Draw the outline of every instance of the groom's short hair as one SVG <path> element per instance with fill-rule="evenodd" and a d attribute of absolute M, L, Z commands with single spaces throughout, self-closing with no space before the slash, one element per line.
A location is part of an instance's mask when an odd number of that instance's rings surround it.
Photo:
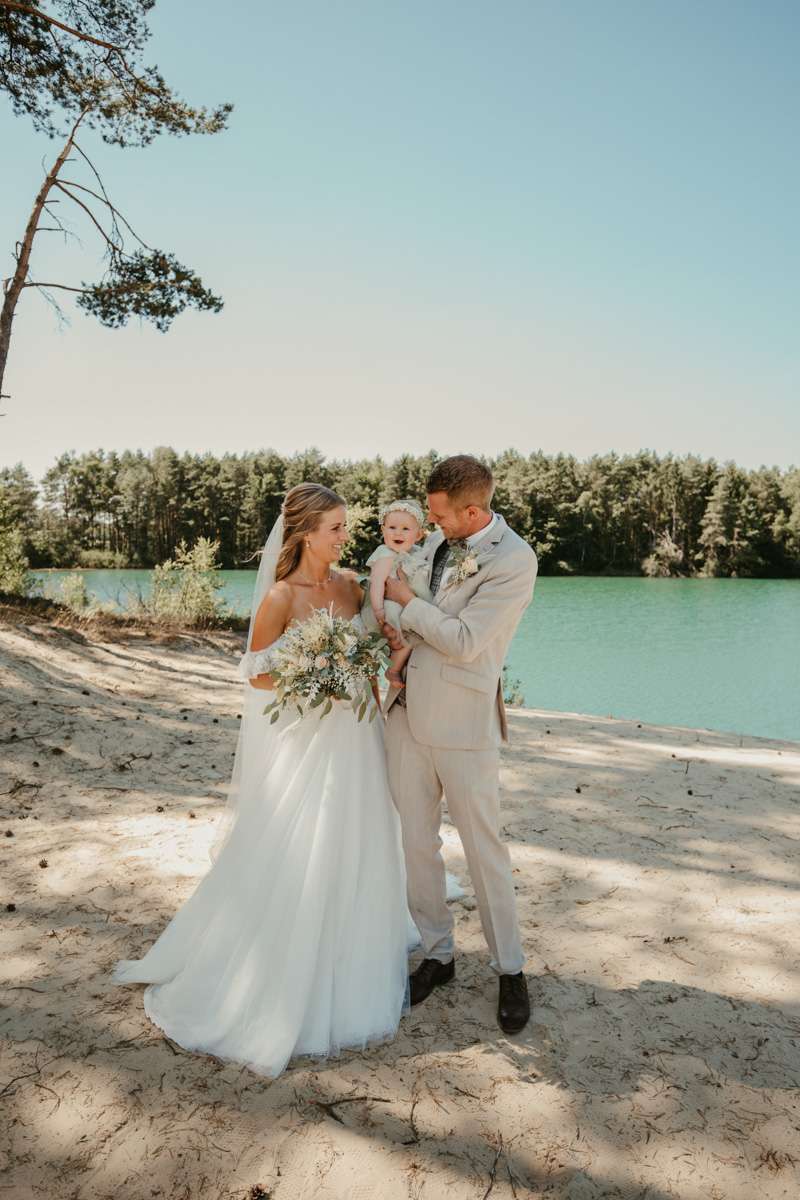
<path fill-rule="evenodd" d="M 470 455 L 457 455 L 445 459 L 438 463 L 426 479 L 425 488 L 427 494 L 442 492 L 446 494 L 453 507 L 461 509 L 473 505 L 485 511 L 490 511 L 494 487 L 494 477 L 486 463 Z"/>

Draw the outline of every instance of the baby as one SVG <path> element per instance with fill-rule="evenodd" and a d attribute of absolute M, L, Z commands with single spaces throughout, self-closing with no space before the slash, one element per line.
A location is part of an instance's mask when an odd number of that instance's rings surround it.
<path fill-rule="evenodd" d="M 392 670 L 386 676 L 393 683 L 400 683 L 400 671 L 410 655 L 412 647 L 403 634 L 400 623 L 402 606 L 385 598 L 385 584 L 390 576 L 396 577 L 397 567 L 402 567 L 410 588 L 421 599 L 432 602 L 433 597 L 428 585 L 430 565 L 417 543 L 423 532 L 423 511 L 414 500 L 398 500 L 385 505 L 379 513 L 384 543 L 376 549 L 366 562 L 370 569 L 369 604 L 379 624 L 387 623 L 394 628 L 403 644 L 402 648 L 391 652 Z"/>

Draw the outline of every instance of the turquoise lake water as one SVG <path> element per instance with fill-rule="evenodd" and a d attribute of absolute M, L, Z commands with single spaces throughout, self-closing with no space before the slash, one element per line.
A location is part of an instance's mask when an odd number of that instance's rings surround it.
<path fill-rule="evenodd" d="M 524 616 L 508 654 L 511 675 L 520 679 L 527 706 L 602 716 L 634 718 L 643 722 L 701 728 L 800 741 L 800 580 L 655 580 L 635 578 L 557 578 L 539 578 L 533 601 Z M 137 587 L 147 588 L 149 571 L 86 571 L 81 572 L 90 591 L 119 603 Z M 248 611 L 255 574 L 248 572 L 220 572 L 228 602 Z M 66 572 L 36 572 L 49 591 Z"/>

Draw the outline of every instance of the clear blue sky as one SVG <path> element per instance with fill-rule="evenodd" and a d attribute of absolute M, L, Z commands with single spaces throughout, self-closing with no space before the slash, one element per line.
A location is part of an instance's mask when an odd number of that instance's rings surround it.
<path fill-rule="evenodd" d="M 150 449 L 160 443 L 195 452 L 273 448 L 286 453 L 315 444 L 329 457 L 395 456 L 403 452 L 531 450 L 692 452 L 751 465 L 800 463 L 799 97 L 800 7 L 795 0 L 497 0 L 336 0 L 251 3 L 162 0 L 152 15 L 150 58 L 191 101 L 235 103 L 229 131 L 210 139 L 163 139 L 148 150 L 121 152 L 87 140 L 115 200 L 147 242 L 173 251 L 226 298 L 222 316 L 185 314 L 165 336 L 148 327 L 109 332 L 77 311 L 63 335 L 42 300 L 28 292 L 18 309 L 0 431 L 0 466 L 22 460 L 37 477 L 65 448 Z M 4 108 L 0 114 L 4 175 L 0 214 L 0 252 L 5 255 L 21 233 L 41 177 L 40 162 L 57 148 Z M 62 248 L 45 234 L 34 263 L 39 277 L 73 283 L 98 277 L 98 245 L 87 226 L 75 223 L 85 247 Z"/>

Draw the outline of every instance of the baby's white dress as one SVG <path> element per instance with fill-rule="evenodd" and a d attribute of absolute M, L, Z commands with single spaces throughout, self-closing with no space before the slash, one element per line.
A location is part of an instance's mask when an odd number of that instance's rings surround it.
<path fill-rule="evenodd" d="M 410 588 L 416 596 L 428 602 L 433 602 L 433 597 L 429 585 L 430 564 L 421 547 L 415 546 L 409 552 L 398 552 L 381 543 L 368 559 L 366 565 L 370 567 L 381 558 L 391 557 L 397 560 L 389 575 L 395 578 L 398 567 L 402 567 Z M 387 622 L 401 633 L 400 618 L 403 607 L 392 600 L 384 600 L 384 610 Z M 379 629 L 367 592 L 366 602 L 362 611 L 362 616 L 368 628 L 375 630 Z"/>

